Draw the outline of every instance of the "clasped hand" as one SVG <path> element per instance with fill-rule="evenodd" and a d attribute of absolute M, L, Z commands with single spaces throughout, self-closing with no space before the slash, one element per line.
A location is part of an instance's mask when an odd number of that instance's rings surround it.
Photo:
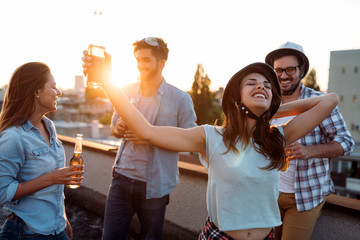
<path fill-rule="evenodd" d="M 306 148 L 307 147 L 297 142 L 290 144 L 285 148 L 285 152 L 288 160 L 290 161 L 296 159 L 308 159 L 308 153 Z"/>
<path fill-rule="evenodd" d="M 136 136 L 127 126 L 126 124 L 122 119 L 118 119 L 115 125 L 115 128 L 119 137 L 121 137 L 125 138 L 126 141 L 130 141 L 135 145 L 149 145 L 149 142 Z"/>

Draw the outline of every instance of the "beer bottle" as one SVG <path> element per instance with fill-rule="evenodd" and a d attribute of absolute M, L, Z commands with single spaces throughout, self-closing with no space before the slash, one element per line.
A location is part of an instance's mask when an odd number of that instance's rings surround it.
<path fill-rule="evenodd" d="M 73 156 L 70 161 L 70 166 L 76 165 L 81 164 L 79 165 L 83 165 L 82 150 L 82 146 L 83 134 L 77 134 L 75 145 L 74 152 Z M 66 186 L 72 189 L 75 189 L 80 187 L 80 184 L 75 184 L 77 185 L 68 185 Z M 74 177 L 81 177 L 81 175 L 77 175 Z M 78 171 L 78 169 L 74 169 L 73 171 Z"/>
<path fill-rule="evenodd" d="M 286 172 L 288 171 L 289 165 L 289 161 L 287 156 L 286 158 L 286 162 L 284 166 L 281 170 L 281 171 Z"/>

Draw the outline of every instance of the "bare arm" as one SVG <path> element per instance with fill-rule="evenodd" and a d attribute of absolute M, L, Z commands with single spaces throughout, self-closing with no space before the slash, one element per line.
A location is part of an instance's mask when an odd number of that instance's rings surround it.
<path fill-rule="evenodd" d="M 130 130 L 141 139 L 148 142 L 153 145 L 173 151 L 182 152 L 199 152 L 204 153 L 206 148 L 205 137 L 205 133 L 202 127 L 196 127 L 188 129 L 184 129 L 175 127 L 159 126 L 153 126 L 144 118 L 130 102 L 122 90 L 114 84 L 109 81 L 105 81 L 103 87 L 103 88 L 118 113 L 127 124 Z"/>
<path fill-rule="evenodd" d="M 344 151 L 342 147 L 339 143 L 335 141 L 332 141 L 327 143 L 308 146 L 305 146 L 297 142 L 293 143 L 289 145 L 285 148 L 285 151 L 289 160 L 298 159 L 320 158 L 333 158 L 344 155 Z"/>
<path fill-rule="evenodd" d="M 110 127 L 111 133 L 114 136 L 118 138 L 125 138 L 127 142 L 128 141 L 131 141 L 133 144 L 138 145 L 148 145 L 150 144 L 142 139 L 141 139 L 137 136 L 130 130 L 129 129 L 124 121 L 120 118 L 118 118 L 115 124 L 112 123 Z M 117 117 L 119 116 L 116 113 Z"/>
<path fill-rule="evenodd" d="M 332 141 L 325 144 L 320 144 L 311 146 L 307 146 L 308 158 L 334 158 L 340 156 L 341 156 L 344 154 L 344 150 L 343 149 L 339 143 L 335 141 Z"/>
<path fill-rule="evenodd" d="M 12 200 L 17 200 L 34 193 L 42 189 L 55 184 L 76 184 L 84 178 L 82 177 L 76 177 L 73 175 L 81 175 L 85 172 L 83 170 L 83 165 L 73 165 L 73 166 L 57 169 L 51 172 L 38 177 L 33 179 L 29 181 L 19 183 L 15 194 Z M 79 171 L 72 171 L 75 169 L 80 169 Z"/>
<path fill-rule="evenodd" d="M 309 100 L 302 99 L 300 100 L 298 100 L 283 104 L 281 104 L 278 110 L 273 117 L 274 118 L 282 118 L 284 117 L 298 115 L 310 109 L 314 103 L 308 102 L 307 101 Z"/>
<path fill-rule="evenodd" d="M 325 118 L 329 116 L 338 103 L 338 99 L 336 94 L 333 93 L 329 94 L 300 100 L 285 104 L 282 105 L 278 117 L 292 115 L 295 113 L 301 113 L 292 120 L 285 125 L 284 129 L 286 144 L 289 144 L 294 142 L 298 139 L 304 136 L 322 122 Z"/>

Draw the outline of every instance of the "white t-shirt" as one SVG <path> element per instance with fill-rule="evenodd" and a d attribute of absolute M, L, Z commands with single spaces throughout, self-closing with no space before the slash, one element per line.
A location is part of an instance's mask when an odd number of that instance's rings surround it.
<path fill-rule="evenodd" d="M 267 228 L 281 225 L 281 221 L 280 214 L 277 202 L 279 191 L 279 170 L 264 170 L 259 168 L 268 166 L 270 162 L 263 155 L 259 153 L 250 145 L 243 151 L 240 142 L 236 146 L 240 153 L 238 154 L 231 151 L 223 155 L 227 149 L 220 134 L 216 131 L 214 126 L 203 125 L 206 136 L 206 156 L 207 162 L 200 156 L 201 163 L 208 169 L 207 202 L 207 207 L 209 215 L 214 223 L 220 230 L 225 231 L 258 228 Z M 217 130 L 222 133 L 222 128 L 217 127 Z M 282 127 L 277 128 L 283 133 Z"/>
<path fill-rule="evenodd" d="M 285 172 L 281 172 L 280 175 L 280 181 L 279 190 L 280 192 L 289 193 L 295 193 L 294 185 L 295 181 L 296 164 L 296 160 L 293 160 L 289 161 L 289 167 L 287 171 Z M 289 116 L 281 118 L 273 119 L 271 123 L 273 125 L 279 126 L 277 125 L 282 125 L 293 119 L 296 116 Z"/>

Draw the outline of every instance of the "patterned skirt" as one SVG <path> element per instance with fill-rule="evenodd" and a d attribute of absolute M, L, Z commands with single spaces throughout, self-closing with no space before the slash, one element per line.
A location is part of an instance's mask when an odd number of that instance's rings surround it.
<path fill-rule="evenodd" d="M 208 217 L 203 229 L 198 238 L 198 240 L 232 240 L 234 239 L 224 232 L 220 230 L 219 229 L 210 219 L 210 217 Z M 270 232 L 266 238 L 263 240 L 274 240 L 275 238 L 275 230 L 273 227 Z"/>

